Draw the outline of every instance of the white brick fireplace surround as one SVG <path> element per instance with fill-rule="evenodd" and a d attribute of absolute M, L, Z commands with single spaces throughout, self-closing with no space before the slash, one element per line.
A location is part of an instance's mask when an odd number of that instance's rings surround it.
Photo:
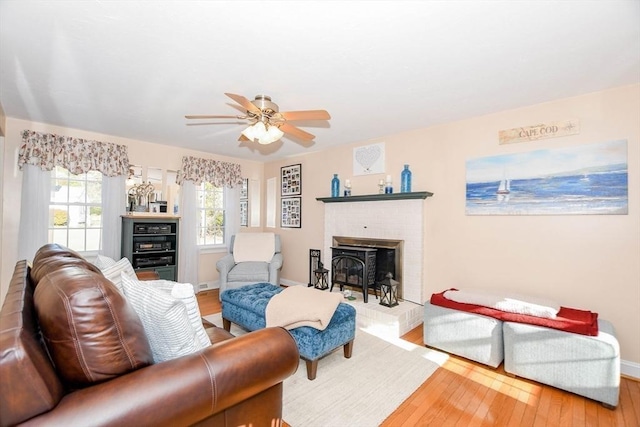
<path fill-rule="evenodd" d="M 402 266 L 403 278 L 403 299 L 418 304 L 423 304 L 422 285 L 423 281 L 422 272 L 423 257 L 424 199 L 403 199 L 399 200 L 385 200 L 329 203 L 325 203 L 323 263 L 327 266 L 331 266 L 331 249 L 333 236 L 344 236 L 360 238 L 385 239 L 400 240 L 404 241 Z"/>

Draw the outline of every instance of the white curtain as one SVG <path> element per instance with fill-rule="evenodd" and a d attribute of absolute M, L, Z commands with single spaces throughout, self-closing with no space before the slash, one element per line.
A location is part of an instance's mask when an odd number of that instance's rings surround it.
<path fill-rule="evenodd" d="M 48 242 L 49 206 L 51 187 L 51 172 L 42 170 L 39 166 L 28 165 L 24 165 L 22 169 L 23 176 L 22 178 L 21 205 L 18 246 L 18 260 L 32 260 L 37 250 Z"/>
<path fill-rule="evenodd" d="M 196 293 L 199 291 L 198 274 L 199 264 L 199 252 L 197 244 L 197 226 L 196 185 L 193 181 L 183 181 L 181 186 L 180 197 L 180 213 L 181 217 L 179 235 L 178 276 L 178 281 L 182 283 L 191 283 Z"/>
<path fill-rule="evenodd" d="M 240 227 L 240 211 L 239 207 L 240 201 L 240 188 L 238 187 L 233 188 L 225 187 L 224 190 L 225 212 L 225 242 L 230 243 L 230 237 L 238 232 Z"/>
<path fill-rule="evenodd" d="M 102 176 L 102 215 L 101 254 L 117 260 L 121 258 L 121 229 L 122 221 L 120 216 L 126 212 L 127 195 L 126 194 L 126 175 L 121 175 L 113 177 Z"/>

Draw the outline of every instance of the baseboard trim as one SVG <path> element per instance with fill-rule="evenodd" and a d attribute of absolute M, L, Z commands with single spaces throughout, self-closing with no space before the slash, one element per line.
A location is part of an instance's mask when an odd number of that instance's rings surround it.
<path fill-rule="evenodd" d="M 621 363 L 621 375 L 635 380 L 640 381 L 640 364 L 634 362 L 622 360 Z"/>
<path fill-rule="evenodd" d="M 307 283 L 303 283 L 281 278 L 280 280 L 280 284 L 286 286 L 308 286 L 308 284 Z"/>

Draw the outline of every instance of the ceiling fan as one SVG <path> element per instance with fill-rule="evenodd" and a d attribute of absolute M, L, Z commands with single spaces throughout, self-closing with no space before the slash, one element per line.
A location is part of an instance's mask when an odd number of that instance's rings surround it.
<path fill-rule="evenodd" d="M 245 96 L 229 93 L 224 93 L 247 110 L 245 115 L 185 115 L 186 119 L 202 119 L 231 118 L 249 121 L 249 126 L 241 132 L 240 141 L 253 141 L 262 144 L 269 144 L 278 140 L 286 133 L 302 140 L 313 140 L 315 136 L 293 125 L 288 122 L 303 120 L 327 120 L 331 118 L 328 112 L 324 110 L 311 110 L 280 112 L 278 105 L 271 101 L 271 97 L 264 95 L 256 95 L 255 100 L 249 101 Z"/>

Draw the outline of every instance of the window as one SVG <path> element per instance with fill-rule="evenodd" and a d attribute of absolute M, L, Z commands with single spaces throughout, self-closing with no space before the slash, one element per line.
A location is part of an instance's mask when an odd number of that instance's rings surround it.
<path fill-rule="evenodd" d="M 94 170 L 84 174 L 74 175 L 69 173 L 67 169 L 58 166 L 52 171 L 51 192 L 49 207 L 49 216 L 48 239 L 49 243 L 57 243 L 79 252 L 98 251 L 100 247 L 102 224 L 102 174 Z"/>
<path fill-rule="evenodd" d="M 224 189 L 221 187 L 217 187 L 210 183 L 206 182 L 201 184 L 196 188 L 197 202 L 197 213 L 198 223 L 197 244 L 200 246 L 221 245 L 225 243 L 225 216 Z"/>

